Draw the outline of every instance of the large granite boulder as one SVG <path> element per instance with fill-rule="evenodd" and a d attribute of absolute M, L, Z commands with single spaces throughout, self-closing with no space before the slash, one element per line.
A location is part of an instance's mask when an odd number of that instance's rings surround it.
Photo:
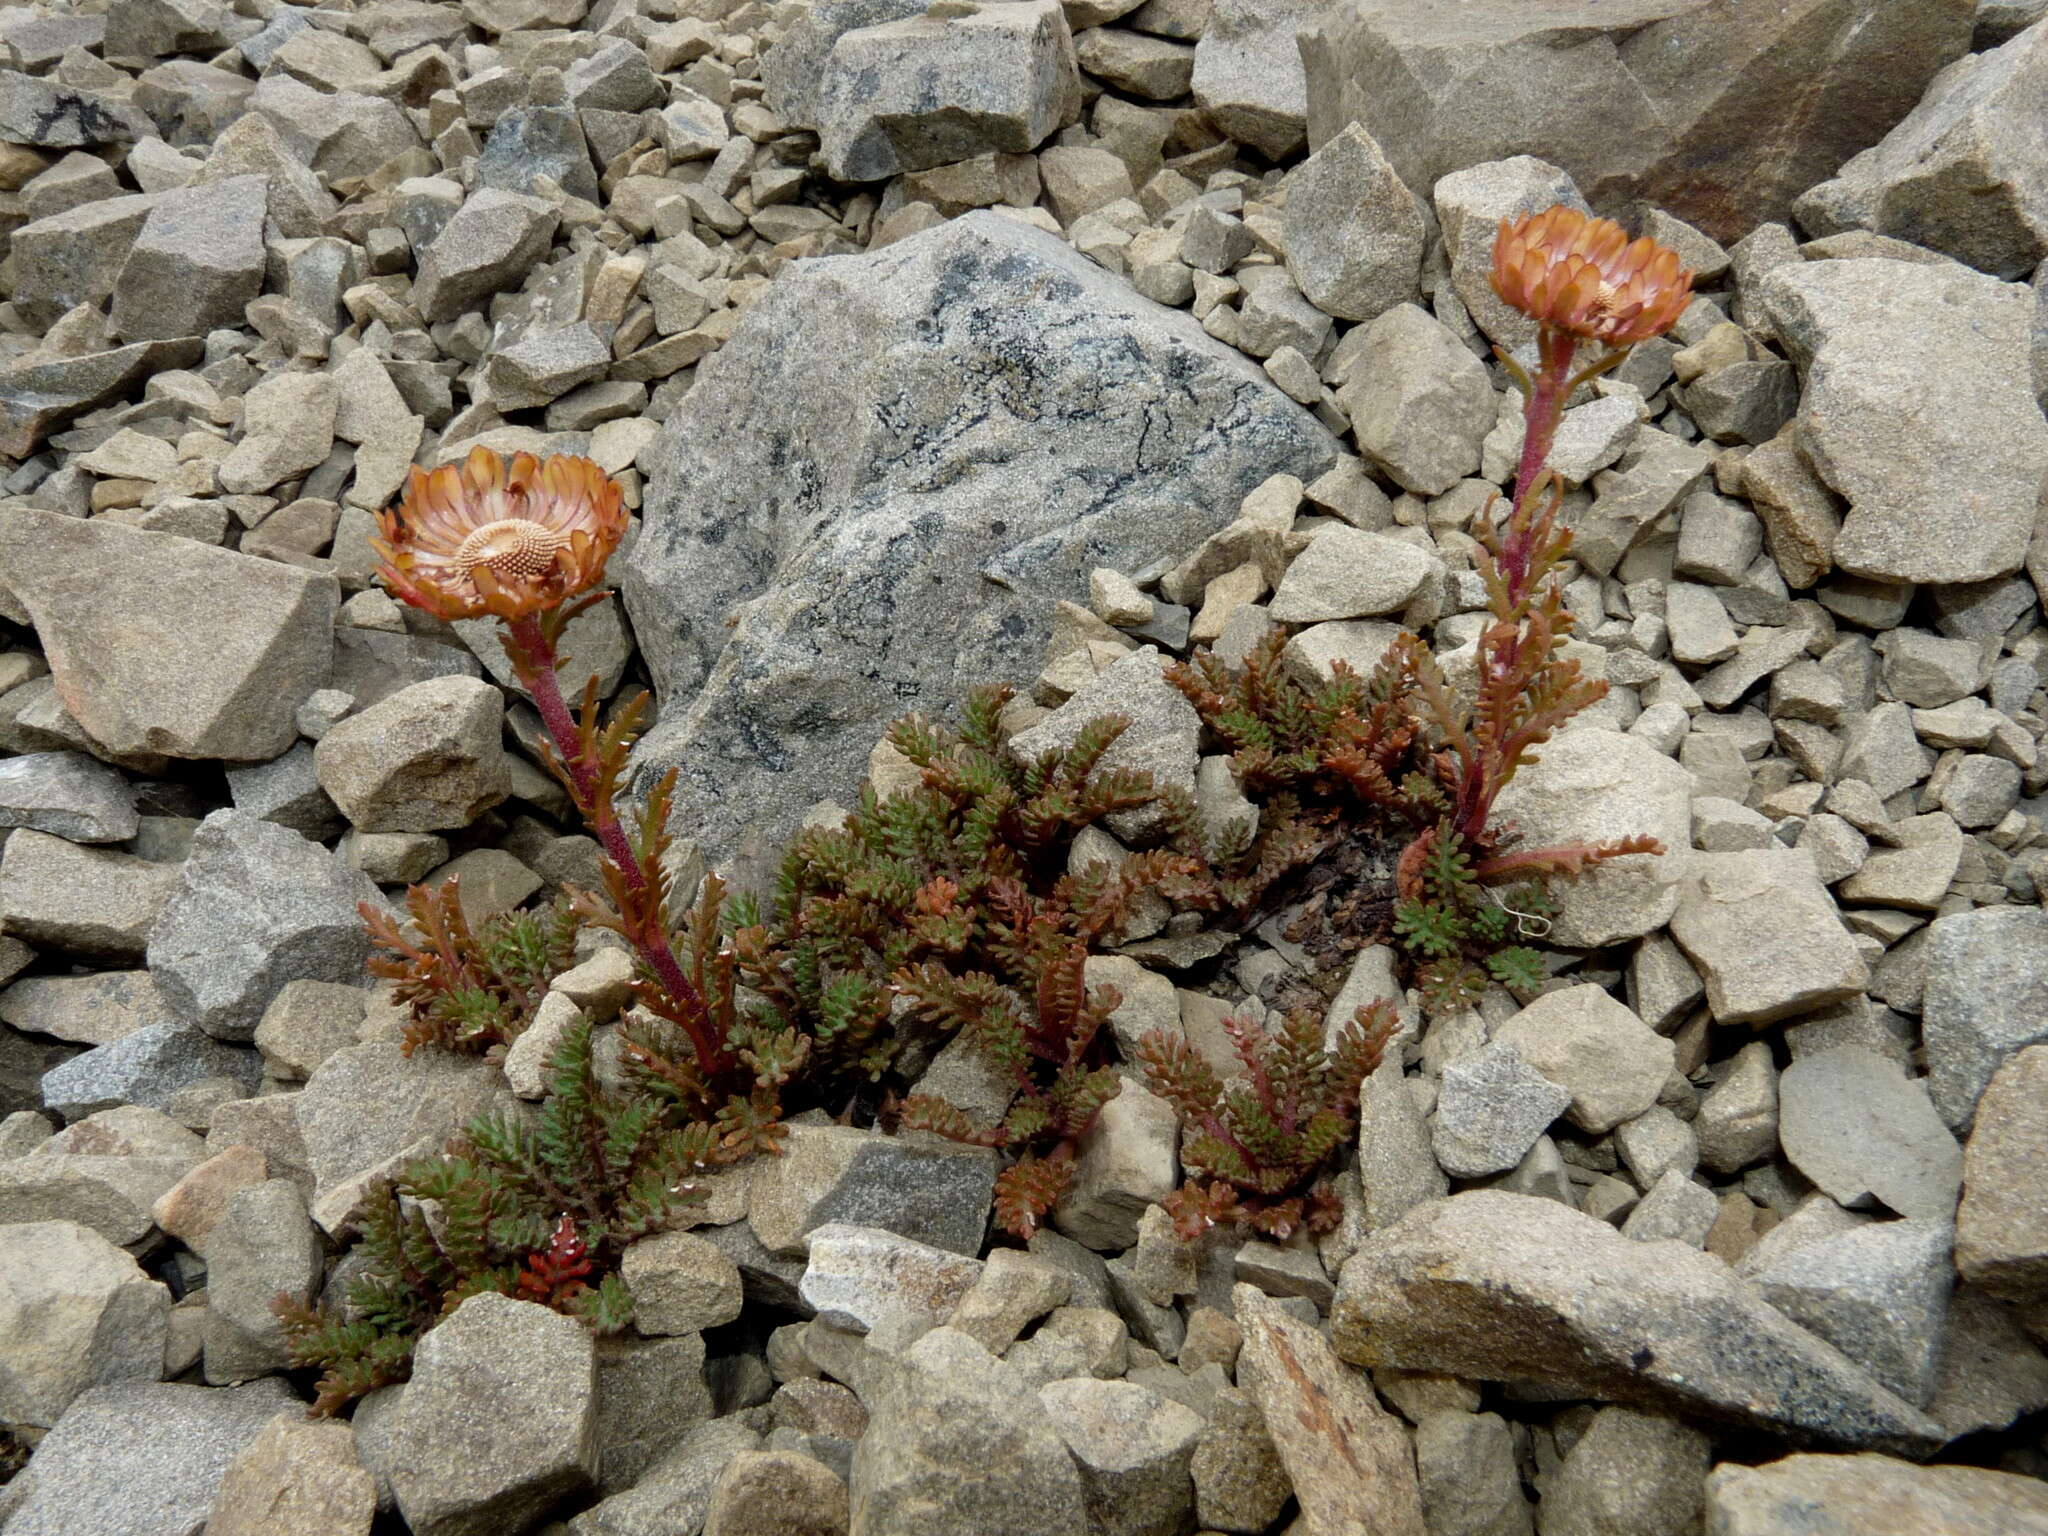
<path fill-rule="evenodd" d="M 1364 124 L 1407 185 L 1420 191 L 1454 170 L 1519 154 L 1538 155 L 1565 168 L 1602 212 L 1624 214 L 1637 199 L 1655 203 L 1725 241 L 1788 214 L 1795 198 L 1907 117 L 1936 71 L 1968 52 L 1974 0 L 1463 0 L 1340 0 L 1302 40 L 1309 144 L 1317 148 L 1353 121 Z"/>
<path fill-rule="evenodd" d="M 868 256 L 819 259 L 781 277 L 711 360 L 652 451 L 644 533 L 620 569 L 630 615 L 663 700 L 662 721 L 635 752 L 639 786 L 678 766 L 677 818 L 715 859 L 733 853 L 751 833 L 772 849 L 820 795 L 850 795 L 882 725 L 907 709 L 944 713 L 969 685 L 1030 674 L 1039 664 L 1055 599 L 1084 599 L 1090 568 L 1161 569 L 1233 519 L 1246 493 L 1277 472 L 1313 478 L 1339 457 L 1338 442 L 1241 355 L 1051 237 L 994 213 L 975 213 Z"/>

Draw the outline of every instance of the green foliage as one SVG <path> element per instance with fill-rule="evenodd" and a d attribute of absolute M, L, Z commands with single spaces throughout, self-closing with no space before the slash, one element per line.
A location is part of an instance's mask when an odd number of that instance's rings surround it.
<path fill-rule="evenodd" d="M 394 999 L 408 1007 L 411 1016 L 402 1036 L 405 1054 L 426 1042 L 454 1052 L 479 1053 L 511 1042 L 525 1030 L 554 976 L 571 967 L 578 919 L 565 903 L 535 911 L 517 910 L 494 914 L 473 931 L 459 901 L 459 876 L 451 876 L 438 887 L 412 886 L 407 897 L 412 933 L 402 928 L 384 911 L 365 902 L 358 909 L 374 943 L 382 950 L 369 961 L 371 973 L 391 982 Z"/>
<path fill-rule="evenodd" d="M 1243 1070 L 1227 1080 L 1181 1033 L 1150 1030 L 1139 1040 L 1138 1059 L 1152 1091 L 1172 1104 L 1185 1128 L 1180 1159 L 1193 1177 L 1164 1204 L 1182 1238 L 1192 1240 L 1212 1225 L 1237 1222 L 1284 1241 L 1302 1224 L 1315 1233 L 1333 1229 L 1341 1212 L 1326 1175 L 1329 1164 L 1351 1135 L 1361 1081 L 1375 1067 L 1400 1024 L 1392 1005 L 1380 1001 L 1361 1008 L 1325 1051 L 1322 1020 L 1311 1010 L 1297 1010 L 1272 1034 L 1242 1015 L 1224 1020 Z"/>
<path fill-rule="evenodd" d="M 322 1369 L 314 1411 L 326 1414 L 375 1387 L 406 1379 L 417 1338 L 468 1297 L 486 1291 L 515 1295 L 581 1318 L 601 1331 L 615 1331 L 630 1322 L 630 1300 L 615 1270 L 628 1243 L 674 1224 L 701 1193 L 688 1179 L 725 1159 L 708 1122 L 691 1122 L 678 1129 L 656 1099 L 607 1091 L 594 1078 L 591 1027 L 568 1029 L 550 1062 L 550 1092 L 538 1113 L 500 1111 L 477 1118 L 441 1154 L 415 1159 L 371 1195 L 360 1219 L 360 1244 L 369 1266 L 349 1287 L 345 1310 L 315 1309 L 282 1296 L 272 1305 L 283 1322 L 294 1365 Z"/>
<path fill-rule="evenodd" d="M 1208 899 L 1203 862 L 1187 836 L 1195 815 L 1185 796 L 1160 796 L 1146 774 L 1101 765 L 1128 722 L 1116 716 L 1095 720 L 1068 749 L 1025 764 L 1004 752 L 997 721 L 1011 691 L 984 688 L 969 697 L 958 734 L 914 714 L 894 724 L 887 740 L 922 772 L 919 783 L 883 799 L 868 785 L 842 826 L 801 831 L 784 852 L 770 915 L 734 936 L 741 978 L 762 1003 L 758 1025 L 808 1040 L 810 1081 L 825 1098 L 882 1082 L 907 1040 L 897 999 L 909 996 L 919 1019 L 944 1031 L 967 1026 L 1012 1069 L 1034 1031 L 1061 1037 L 1074 1023 L 1062 1018 L 1028 1021 L 1042 975 L 1073 947 L 1098 948 L 1125 928 L 1141 898 L 1157 894 L 1190 906 Z M 1169 845 L 1068 872 L 1073 836 L 1115 812 L 1157 803 L 1164 809 Z"/>
<path fill-rule="evenodd" d="M 1085 987 L 1086 946 L 1072 942 L 1040 965 L 1031 997 L 981 972 L 958 977 L 931 961 L 899 973 L 897 985 L 921 1016 L 963 1037 L 1016 1082 L 1018 1094 L 1004 1119 L 992 1130 L 976 1128 L 954 1107 L 930 1096 L 912 1095 L 901 1105 L 900 1128 L 929 1130 L 966 1142 L 1010 1150 L 1018 1156 L 997 1175 L 996 1214 L 999 1225 L 1026 1241 L 1072 1182 L 1075 1148 L 1102 1108 L 1119 1092 L 1122 1082 L 1107 1060 L 1104 1026 L 1122 999 L 1114 987 Z"/>

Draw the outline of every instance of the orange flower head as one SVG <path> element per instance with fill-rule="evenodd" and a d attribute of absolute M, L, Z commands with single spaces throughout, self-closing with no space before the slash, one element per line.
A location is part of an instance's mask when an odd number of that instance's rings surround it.
<path fill-rule="evenodd" d="M 400 505 L 379 513 L 381 537 L 370 542 L 383 561 L 378 574 L 393 595 L 443 620 L 495 616 L 511 620 L 543 612 L 596 585 L 627 526 L 620 489 L 591 459 L 516 453 L 509 462 L 480 445 L 461 463 L 426 472 L 414 467 Z"/>
<path fill-rule="evenodd" d="M 1678 253 L 1646 236 L 1632 241 L 1619 224 L 1559 205 L 1525 216 L 1512 224 L 1502 219 L 1494 248 L 1490 284 L 1505 302 L 1553 330 L 1623 349 L 1665 332 L 1690 304 L 1693 274 L 1682 266 Z"/>

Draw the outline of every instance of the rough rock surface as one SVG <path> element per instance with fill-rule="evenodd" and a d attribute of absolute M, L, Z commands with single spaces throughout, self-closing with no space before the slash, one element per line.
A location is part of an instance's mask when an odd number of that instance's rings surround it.
<path fill-rule="evenodd" d="M 1090 567 L 1140 568 L 1178 556 L 1234 517 L 1243 496 L 1277 471 L 1312 478 L 1337 458 L 1335 441 L 1237 355 L 1049 238 L 990 214 L 973 214 L 870 257 L 819 262 L 777 286 L 747 317 L 655 445 L 646 528 L 623 567 L 628 607 L 665 704 L 665 718 L 635 752 L 640 782 L 678 765 L 677 812 L 711 854 L 732 852 L 750 827 L 772 847 L 820 794 L 850 794 L 881 724 L 907 708 L 946 708 L 966 684 L 1001 676 L 1040 641 L 1049 599 L 1084 597 Z M 734 772 L 759 773 L 760 796 L 743 817 L 727 793 Z"/>
<path fill-rule="evenodd" d="M 1978 1101 L 2001 1064 L 2024 1047 L 2048 1039 L 2048 916 L 2025 908 L 1956 913 L 1938 919 L 1928 930 L 1922 1018 L 1929 1088 L 1944 1121 L 1959 1132 L 1969 1128 Z"/>
<path fill-rule="evenodd" d="M 2044 140 L 2037 106 L 2048 87 L 2048 32 L 2032 28 L 1991 52 L 1956 61 L 1938 75 L 1913 111 L 1876 145 L 1846 162 L 1835 177 L 1810 188 L 1796 206 L 1801 225 L 1818 236 L 1861 228 L 1939 251 L 1995 276 L 2022 280 L 2048 249 L 2048 142 Z"/>
<path fill-rule="evenodd" d="M 178 1013 L 222 1040 L 249 1041 L 277 993 L 291 981 L 361 982 L 370 946 L 356 904 L 378 899 L 373 884 L 332 860 L 320 846 L 290 830 L 239 811 L 219 811 L 208 817 L 196 832 L 177 887 L 150 933 L 149 966 L 164 997 Z"/>
<path fill-rule="evenodd" d="M 1796 1454 L 1755 1468 L 1732 1462 L 1715 1468 L 1707 1480 L 1708 1527 L 1719 1536 L 1925 1536 L 1934 1532 L 1974 1536 L 2048 1529 L 2048 1488 L 2036 1479 L 1970 1466 L 1919 1466 L 1888 1456 Z"/>
<path fill-rule="evenodd" d="M 400 1511 L 419 1536 L 478 1536 L 528 1524 L 556 1499 L 587 1484 L 595 1471 L 596 1361 L 592 1334 L 572 1319 L 535 1304 L 488 1293 L 470 1298 L 422 1341 L 380 1469 L 388 1477 Z"/>
<path fill-rule="evenodd" d="M 204 545 L 196 540 L 12 507 L 0 521 L 0 578 L 26 611 L 44 646 L 63 706 L 95 742 L 116 753 L 150 752 L 185 758 L 269 759 L 296 739 L 295 711 L 328 677 L 338 592 L 334 578 Z"/>
<path fill-rule="evenodd" d="M 1449 172 L 1534 149 L 1562 165 L 1602 210 L 1620 211 L 1639 197 L 1660 205 L 1718 238 L 1731 239 L 1788 212 L 1795 198 L 1906 116 L 1935 72 L 1969 47 L 1973 7 L 1968 0 L 1899 7 L 1877 0 L 1634 0 L 1623 6 L 1576 0 L 1532 6 L 1506 0 L 1447 7 L 1434 0 L 1353 1 L 1331 7 L 1302 51 L 1307 70 L 1309 142 L 1318 147 L 1352 120 L 1365 124 L 1410 187 L 1428 187 Z"/>
<path fill-rule="evenodd" d="M 993 1536 L 1037 1536 L 1044 1531 L 1088 1529 L 1083 1476 L 1024 1376 L 965 1334 L 943 1327 L 923 1335 L 863 1397 L 871 1420 L 855 1451 L 850 1482 L 853 1536 L 948 1536 L 967 1529 Z"/>
<path fill-rule="evenodd" d="M 270 1378 L 227 1390 L 179 1384 L 127 1383 L 95 1387 L 82 1394 L 39 1445 L 33 1463 L 7 1488 L 8 1536 L 77 1536 L 84 1530 L 117 1536 L 167 1536 L 201 1529 L 231 1464 L 279 1412 L 304 1409 L 281 1380 Z"/>
<path fill-rule="evenodd" d="M 2029 360 L 2035 304 L 2028 290 L 1957 266 L 1867 258 L 1782 267 L 1763 279 L 1760 306 L 1804 373 L 1799 422 L 1802 446 L 1822 480 L 1850 504 L 1832 551 L 1834 563 L 1845 572 L 1879 581 L 1958 583 L 1988 580 L 2018 569 L 2028 550 L 2048 458 L 2048 424 L 2033 393 Z"/>
<path fill-rule="evenodd" d="M 1763 1428 L 1799 1441 L 1929 1451 L 1943 1438 L 1935 1425 L 1840 1354 L 1769 1307 L 1719 1259 L 1676 1242 L 1635 1243 L 1606 1224 L 1548 1199 L 1481 1190 L 1421 1207 L 1393 1227 L 1368 1237 L 1343 1270 L 1331 1319 L 1331 1338 L 1341 1356 L 1358 1364 L 1441 1371 L 1473 1379 L 1527 1379 L 1592 1396 Z"/>
<path fill-rule="evenodd" d="M 1496 802 L 1497 814 L 1515 824 L 1522 845 L 1534 847 L 1605 841 L 1641 832 L 1658 838 L 1666 852 L 1631 856 L 1600 865 L 1578 880 L 1560 883 L 1555 893 L 1557 909 L 1545 941 L 1571 948 L 1594 948 L 1651 933 L 1669 919 L 1678 899 L 1670 878 L 1684 862 L 1690 841 L 1689 805 L 1694 779 L 1683 767 L 1638 739 L 1591 725 L 1563 732 L 1537 751 L 1537 762 L 1521 768 Z"/>

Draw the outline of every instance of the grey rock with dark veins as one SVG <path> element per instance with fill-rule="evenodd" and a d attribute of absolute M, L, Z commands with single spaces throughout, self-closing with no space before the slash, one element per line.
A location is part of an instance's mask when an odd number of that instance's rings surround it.
<path fill-rule="evenodd" d="M 1054 599 L 1086 600 L 1087 572 L 1100 566 L 1136 573 L 1169 564 L 1234 518 L 1245 495 L 1276 472 L 1313 479 L 1338 459 L 1338 443 L 1241 355 L 1048 235 L 980 211 L 870 255 L 818 259 L 788 274 L 753 306 L 650 449 L 645 531 L 621 570 L 630 616 L 663 700 L 662 720 L 634 755 L 638 788 L 678 765 L 677 818 L 718 859 L 752 839 L 773 848 L 820 795 L 851 796 L 879 727 L 908 709 L 945 713 L 969 684 L 1026 675 L 1038 666 Z"/>

